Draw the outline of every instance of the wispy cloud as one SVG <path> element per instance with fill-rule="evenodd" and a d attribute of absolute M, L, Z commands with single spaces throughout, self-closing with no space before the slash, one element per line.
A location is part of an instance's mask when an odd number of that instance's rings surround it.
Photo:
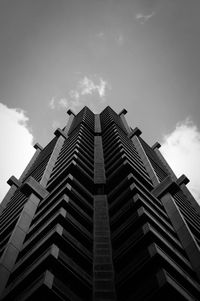
<path fill-rule="evenodd" d="M 119 46 L 123 45 L 124 43 L 124 36 L 122 34 L 118 34 L 116 37 L 116 41 Z"/>
<path fill-rule="evenodd" d="M 150 13 L 152 14 L 144 14 L 140 13 L 136 14 L 136 18 L 135 16 L 136 20 L 137 20 L 142 24 L 146 23 L 147 21 L 155 15 L 155 12 Z"/>
<path fill-rule="evenodd" d="M 98 32 L 100 33 L 96 34 L 96 37 L 102 39 L 106 38 L 105 37 L 105 33 L 103 32 Z"/>
<path fill-rule="evenodd" d="M 96 105 L 105 103 L 106 99 L 106 92 L 107 90 L 111 90 L 111 86 L 102 77 L 95 75 L 94 76 L 87 77 L 89 76 L 84 76 L 81 78 L 79 80 L 76 84 L 74 89 L 69 90 L 66 95 L 66 97 L 59 98 L 53 97 L 50 101 L 48 105 L 52 110 L 57 109 L 70 107 L 75 112 L 79 109 L 85 105 L 92 105 L 92 103 Z"/>
<path fill-rule="evenodd" d="M 66 108 L 68 107 L 69 103 L 69 101 L 65 98 L 60 98 L 58 99 L 54 97 L 52 97 L 52 98 L 48 104 L 48 105 L 51 110 L 63 108 L 63 107 Z"/>
<path fill-rule="evenodd" d="M 97 33 L 95 36 L 95 37 L 103 43 L 106 43 L 113 42 L 119 46 L 122 46 L 124 43 L 124 38 L 123 34 L 120 31 L 116 30 L 118 31 L 111 31 L 106 33 L 102 32 Z"/>
<path fill-rule="evenodd" d="M 81 80 L 80 81 L 78 87 L 80 91 L 81 95 L 91 95 L 95 89 L 95 85 L 93 81 L 87 77 L 86 76 Z"/>
<path fill-rule="evenodd" d="M 27 124 L 29 119 L 26 114 L 23 110 L 14 108 L 10 108 L 0 102 L 0 135 L 3 140 L 3 145 L 0 149 L 0 203 L 9 188 L 6 182 L 11 175 L 16 175 L 14 176 L 19 177 L 28 163 L 32 156 L 35 150 L 32 145 L 33 141 L 33 136 Z"/>
<path fill-rule="evenodd" d="M 75 90 L 70 90 L 68 94 L 69 94 L 70 98 L 74 99 L 78 101 L 80 97 L 80 95 L 79 91 Z"/>
<path fill-rule="evenodd" d="M 96 83 L 91 79 L 86 76 L 82 79 L 81 79 L 78 85 L 78 91 L 79 91 L 81 95 L 91 95 L 96 92 L 97 92 L 100 98 L 103 99 L 105 96 L 105 91 L 107 84 L 108 83 L 101 78 L 99 79 L 99 83 Z"/>
<path fill-rule="evenodd" d="M 95 96 L 98 96 L 98 99 L 99 103 L 104 103 L 106 100 L 105 95 L 106 97 L 106 89 L 110 89 L 110 87 L 107 82 L 100 77 L 95 76 L 95 80 L 90 77 L 84 76 L 84 77 L 80 79 L 75 88 L 75 89 L 69 91 L 68 95 L 70 100 L 69 103 L 71 109 L 75 111 L 79 108 L 84 105 L 88 105 L 93 103 L 93 102 L 95 98 L 97 103 L 97 100 Z M 94 97 L 92 99 L 87 97 L 87 98 L 84 96 L 90 96 Z"/>
<path fill-rule="evenodd" d="M 69 102 L 66 98 L 62 98 L 58 100 L 58 106 L 65 108 L 67 108 L 69 104 Z"/>
<path fill-rule="evenodd" d="M 77 108 L 81 108 L 83 105 L 83 101 L 81 101 L 80 96 L 81 96 L 79 92 L 75 90 L 70 90 L 68 94 L 69 96 L 69 108 L 73 111 L 75 112 L 79 109 Z"/>
<path fill-rule="evenodd" d="M 185 121 L 177 124 L 175 130 L 171 133 L 165 136 L 164 135 L 161 151 L 164 156 L 178 177 L 183 173 L 191 180 L 188 186 L 194 196 L 200 204 L 200 179 L 199 175 L 200 167 L 200 132 L 195 124 L 188 118 Z"/>
<path fill-rule="evenodd" d="M 100 85 L 97 85 L 96 88 L 98 92 L 100 97 L 102 98 L 105 97 L 105 92 L 107 85 L 106 81 L 104 81 L 101 77 L 100 80 Z"/>
<path fill-rule="evenodd" d="M 56 105 L 55 107 L 55 98 L 52 98 L 49 103 L 48 106 L 49 104 L 49 106 L 52 110 L 55 109 Z"/>

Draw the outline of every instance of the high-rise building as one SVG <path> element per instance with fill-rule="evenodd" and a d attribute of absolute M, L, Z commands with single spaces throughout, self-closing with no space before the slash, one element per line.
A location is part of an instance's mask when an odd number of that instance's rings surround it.
<path fill-rule="evenodd" d="M 184 175 L 177 179 L 175 175 L 159 151 L 158 141 L 151 148 L 141 137 L 141 131 L 137 128 L 133 129 L 128 126 L 125 117 L 126 109 L 118 114 L 108 107 L 99 114 L 94 114 L 85 106 L 77 115 L 69 110 L 69 121 L 64 129 L 57 129 L 54 137 L 44 149 L 39 144 L 35 144 L 36 152 L 20 178 L 11 177 L 8 181 L 11 187 L 1 204 L 0 227 L 0 290 L 1 300 L 39 300 L 44 296 L 46 300 L 92 300 L 96 301 L 101 300 L 199 300 L 200 292 L 200 208 L 186 187 L 188 180 Z"/>

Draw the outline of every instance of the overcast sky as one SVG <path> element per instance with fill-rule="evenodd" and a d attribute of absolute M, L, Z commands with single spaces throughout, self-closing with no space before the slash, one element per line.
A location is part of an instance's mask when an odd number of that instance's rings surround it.
<path fill-rule="evenodd" d="M 163 144 L 161 150 L 178 175 L 185 173 L 191 180 L 190 187 L 193 193 L 200 199 L 200 183 L 199 179 L 200 161 L 200 96 L 200 0 L 53 0 L 0 0 L 0 128 L 2 140 L 0 170 L 0 197 L 5 193 L 6 187 L 5 181 L 13 174 L 19 176 L 27 162 L 24 152 L 30 157 L 33 152 L 31 145 L 37 141 L 44 147 L 52 137 L 55 128 L 64 126 L 66 122 L 66 107 L 71 107 L 76 113 L 86 104 L 96 113 L 100 112 L 105 106 L 109 105 L 118 112 L 123 108 L 128 109 L 127 119 L 131 127 L 139 126 L 143 133 L 143 137 L 151 146 L 156 140 Z"/>

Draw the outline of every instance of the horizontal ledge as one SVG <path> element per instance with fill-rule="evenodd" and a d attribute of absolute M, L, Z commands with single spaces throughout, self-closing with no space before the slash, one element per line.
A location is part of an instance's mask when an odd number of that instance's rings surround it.
<path fill-rule="evenodd" d="M 33 147 L 37 150 L 38 149 L 43 150 L 43 147 L 38 143 L 36 143 Z"/>
<path fill-rule="evenodd" d="M 130 132 L 132 133 L 128 134 L 128 138 L 130 138 L 130 139 L 134 136 L 135 136 L 139 137 L 142 133 L 142 131 L 137 127 L 136 127 Z"/>
<path fill-rule="evenodd" d="M 122 111 L 120 111 L 119 115 L 118 113 L 119 116 L 124 115 L 128 112 L 127 111 L 126 109 L 122 109 Z"/>

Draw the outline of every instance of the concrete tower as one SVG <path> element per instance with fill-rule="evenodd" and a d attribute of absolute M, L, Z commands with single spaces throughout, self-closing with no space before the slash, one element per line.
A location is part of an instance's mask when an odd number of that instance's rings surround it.
<path fill-rule="evenodd" d="M 160 144 L 156 142 L 151 148 L 142 138 L 139 128 L 131 129 L 125 120 L 126 109 L 118 114 L 108 107 L 99 114 L 94 114 L 89 108 L 85 107 L 76 115 L 69 110 L 69 121 L 64 129 L 57 129 L 54 137 L 44 149 L 39 144 L 35 144 L 36 152 L 20 178 L 11 177 L 8 181 L 11 187 L 0 206 L 0 300 L 41 300 L 42 296 L 47 300 L 84 300 L 88 301 L 119 300 L 199 300 L 200 292 L 200 208 L 186 187 L 188 180 L 184 175 L 177 179 L 159 151 Z"/>

